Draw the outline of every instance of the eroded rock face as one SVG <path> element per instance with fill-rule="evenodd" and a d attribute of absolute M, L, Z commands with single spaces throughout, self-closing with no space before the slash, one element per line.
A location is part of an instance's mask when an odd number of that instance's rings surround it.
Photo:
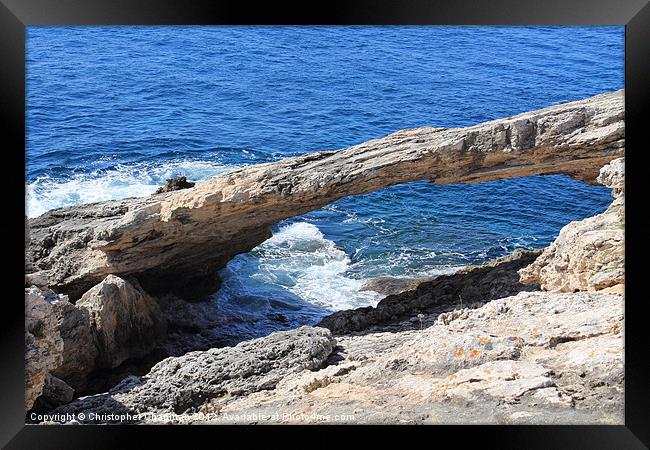
<path fill-rule="evenodd" d="M 320 368 L 334 348 L 335 342 L 328 330 L 320 328 L 303 327 L 293 330 L 274 333 L 266 337 L 244 342 L 236 346 L 189 353 L 180 357 L 165 359 L 153 367 L 149 374 L 142 378 L 132 377 L 126 379 L 107 394 L 86 397 L 57 409 L 56 412 L 85 413 L 119 412 L 142 413 L 186 413 L 199 412 L 208 400 L 218 398 L 233 399 L 263 390 L 273 389 L 279 382 L 292 373 Z"/>
<path fill-rule="evenodd" d="M 539 257 L 534 263 L 520 271 L 521 282 L 539 284 L 543 290 L 564 292 L 587 291 L 598 291 L 624 284 L 624 230 L 625 226 L 624 203 L 624 158 L 619 158 L 601 169 L 598 181 L 612 188 L 614 200 L 605 212 L 581 221 L 572 222 L 562 228 L 557 238 Z"/>
<path fill-rule="evenodd" d="M 25 389 L 26 395 L 25 410 L 30 410 L 36 399 L 41 395 L 47 375 L 61 363 L 63 348 L 63 340 L 57 329 L 56 315 L 62 301 L 61 297 L 50 291 L 42 291 L 36 287 L 25 288 Z"/>
<path fill-rule="evenodd" d="M 98 352 L 94 334 L 91 326 L 89 313 L 86 309 L 78 307 L 69 302 L 67 296 L 56 317 L 57 321 L 57 329 L 63 340 L 63 350 L 61 363 L 52 372 L 55 376 L 63 380 L 76 390 L 83 390 L 86 386 L 86 377 L 94 370 Z"/>
<path fill-rule="evenodd" d="M 151 352 L 165 337 L 166 323 L 158 304 L 138 286 L 114 276 L 109 276 L 101 283 L 90 290 L 75 304 L 70 303 L 67 296 L 58 295 L 51 291 L 33 286 L 26 289 L 26 353 L 28 408 L 32 407 L 35 399 L 41 394 L 46 377 L 50 377 L 50 389 L 42 403 L 52 405 L 63 402 L 69 393 L 65 385 L 77 393 L 86 390 L 89 375 L 99 369 L 111 369 L 132 358 L 140 358 Z"/>
<path fill-rule="evenodd" d="M 76 304 L 77 308 L 85 309 L 89 315 L 90 326 L 98 349 L 97 357 L 95 364 L 95 368 L 112 368 L 116 367 L 129 358 L 140 358 L 146 355 L 164 338 L 166 331 L 166 322 L 156 301 L 144 291 L 135 281 L 129 282 L 110 274 L 105 280 L 85 293 Z"/>
<path fill-rule="evenodd" d="M 198 297 L 217 288 L 218 282 L 214 274 L 236 254 L 250 250 L 271 236 L 272 225 L 286 218 L 311 211 L 345 196 L 367 193 L 399 183 L 427 179 L 437 183 L 470 183 L 537 174 L 564 173 L 593 183 L 600 168 L 624 152 L 624 119 L 623 90 L 497 120 L 466 128 L 450 129 L 426 127 L 404 130 L 342 150 L 315 153 L 271 163 L 255 165 L 199 183 L 193 188 L 141 198 L 84 205 L 54 210 L 30 221 L 31 240 L 28 251 L 34 272 L 40 272 L 51 287 L 76 299 L 108 275 L 135 276 L 146 290 L 154 295 L 172 291 L 183 298 Z"/>

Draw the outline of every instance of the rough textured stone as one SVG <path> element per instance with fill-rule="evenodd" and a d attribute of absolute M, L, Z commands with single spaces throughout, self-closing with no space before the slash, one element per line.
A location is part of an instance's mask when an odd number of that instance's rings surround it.
<path fill-rule="evenodd" d="M 98 350 L 97 358 L 95 364 L 95 368 L 114 368 L 129 358 L 140 358 L 146 355 L 164 338 L 166 331 L 166 322 L 156 301 L 139 287 L 136 281 L 128 282 L 110 274 L 105 280 L 85 293 L 75 306 L 88 311 L 92 331 Z"/>
<path fill-rule="evenodd" d="M 492 301 L 476 309 L 465 308 L 441 315 L 436 323 L 422 331 L 406 330 L 401 332 L 348 335 L 334 340 L 327 329 L 304 327 L 296 330 L 277 333 L 232 347 L 191 353 L 178 358 L 169 358 L 156 365 L 147 376 L 127 378 L 109 393 L 83 398 L 55 410 L 60 413 L 141 413 L 136 421 L 142 423 L 388 423 L 611 423 L 623 424 L 623 297 L 617 294 L 522 292 L 516 295 Z M 189 415 L 172 418 L 149 415 L 169 412 Z M 332 354 L 344 355 L 342 360 L 333 363 Z M 191 415 L 200 412 L 206 415 L 198 418 Z"/>
<path fill-rule="evenodd" d="M 64 342 L 61 364 L 53 370 L 53 374 L 64 381 L 76 390 L 81 391 L 86 387 L 86 381 L 88 374 L 94 370 L 98 351 L 93 331 L 91 325 L 88 311 L 71 304 L 66 297 L 57 316 L 57 329 Z"/>
<path fill-rule="evenodd" d="M 206 401 L 216 398 L 232 399 L 259 391 L 272 389 L 289 374 L 320 368 L 334 348 L 335 342 L 329 331 L 321 328 L 302 327 L 295 330 L 274 333 L 266 337 L 245 342 L 233 347 L 194 352 L 175 358 L 168 358 L 155 365 L 144 378 L 132 377 L 126 379 L 107 394 L 86 397 L 59 408 L 55 412 L 79 413 L 120 412 L 141 413 L 152 412 L 187 413 L 199 411 Z"/>
<path fill-rule="evenodd" d="M 398 294 L 402 292 L 416 288 L 418 284 L 425 281 L 429 281 L 432 279 L 424 279 L 401 277 L 384 276 L 371 279 L 365 282 L 361 289 L 363 291 L 373 291 L 383 295 L 389 295 Z"/>
<path fill-rule="evenodd" d="M 478 308 L 453 311 L 425 330 L 337 337 L 337 353 L 356 356 L 314 372 L 297 373 L 278 385 L 274 391 L 260 392 L 217 405 L 211 423 L 230 423 L 238 412 L 245 411 L 257 419 L 241 418 L 233 421 L 240 423 L 262 422 L 300 423 L 337 422 L 334 415 L 351 414 L 354 418 L 342 421 L 352 423 L 623 423 L 623 300 L 621 295 L 594 293 L 567 294 L 539 292 L 522 292 L 517 295 L 492 301 Z M 318 419 L 318 414 L 330 419 Z"/>
<path fill-rule="evenodd" d="M 56 294 L 49 290 L 32 287 L 26 289 L 26 332 L 27 386 L 41 386 L 47 374 L 55 377 L 78 393 L 86 390 L 89 376 L 98 369 L 111 369 L 132 358 L 140 358 L 151 352 L 165 337 L 166 323 L 161 311 L 155 300 L 149 296 L 136 284 L 132 284 L 114 276 L 109 276 L 101 283 L 90 290 L 75 304 L 70 303 L 67 296 Z M 30 396 L 32 402 L 40 394 L 39 388 L 30 388 L 35 393 Z M 56 343 L 56 352 L 51 342 L 54 338 Z M 45 404 L 52 404 L 52 400 L 44 399 Z"/>
<path fill-rule="evenodd" d="M 36 287 L 25 288 L 25 391 L 26 395 L 25 410 L 30 410 L 36 399 L 41 395 L 48 373 L 57 367 L 61 363 L 63 348 L 63 341 L 57 329 L 56 314 L 62 300 L 59 296 L 50 291 L 42 291 Z"/>
<path fill-rule="evenodd" d="M 601 169 L 599 180 L 613 189 L 614 201 L 604 213 L 580 221 L 572 222 L 563 227 L 555 241 L 544 251 L 534 263 L 519 272 L 523 283 L 539 284 L 543 290 L 564 292 L 585 291 L 598 291 L 624 283 L 625 266 L 624 249 L 625 220 L 624 211 L 624 158 L 619 158 Z"/>
<path fill-rule="evenodd" d="M 345 196 L 367 193 L 395 184 L 424 179 L 437 183 L 470 183 L 537 174 L 564 173 L 593 183 L 602 166 L 624 153 L 624 100 L 623 90 L 468 127 L 452 129 L 426 127 L 404 130 L 342 150 L 315 153 L 252 166 L 199 183 L 194 188 L 141 198 L 100 203 L 53 210 L 29 221 L 31 239 L 28 252 L 34 271 L 44 271 L 51 287 L 76 299 L 111 273 L 121 276 L 134 275 L 151 294 L 174 292 L 184 298 L 197 297 L 217 287 L 216 270 L 224 266 L 234 255 L 252 249 L 270 236 L 272 225 L 283 219 L 316 209 Z"/>

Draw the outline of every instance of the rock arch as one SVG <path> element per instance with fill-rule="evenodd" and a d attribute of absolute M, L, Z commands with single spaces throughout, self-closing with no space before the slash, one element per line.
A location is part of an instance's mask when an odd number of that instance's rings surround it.
<path fill-rule="evenodd" d="M 624 111 L 624 94 L 622 90 L 463 128 L 439 128 L 425 127 L 403 130 L 341 150 L 319 152 L 251 166 L 198 183 L 194 188 L 137 198 L 83 205 L 53 210 L 28 222 L 30 239 L 26 252 L 29 283 L 48 286 L 75 299 L 109 274 L 136 277 L 150 293 L 171 291 L 187 299 L 198 297 L 219 287 L 216 272 L 237 254 L 250 250 L 271 236 L 271 225 L 284 219 L 314 210 L 345 196 L 365 194 L 396 184 L 426 179 L 434 183 L 472 183 L 530 175 L 563 173 L 587 182 L 595 182 L 601 167 L 623 155 L 625 142 Z"/>

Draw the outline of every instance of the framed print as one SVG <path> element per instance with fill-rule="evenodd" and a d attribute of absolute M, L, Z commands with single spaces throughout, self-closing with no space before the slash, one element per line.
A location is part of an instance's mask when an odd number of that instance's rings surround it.
<path fill-rule="evenodd" d="M 231 2 L 59 2 L 2 0 L 2 64 L 7 193 L 15 210 L 5 214 L 5 240 L 20 248 L 24 230 L 24 272 L 6 277 L 14 287 L 23 279 L 23 308 L 9 295 L 3 338 L 5 360 L 2 441 L 8 448 L 118 446 L 132 434 L 161 433 L 174 438 L 190 433 L 247 433 L 342 432 L 445 433 L 509 448 L 646 448 L 648 441 L 647 341 L 642 287 L 642 201 L 643 112 L 647 110 L 649 7 L 640 1 L 618 5 L 576 1 L 549 5 L 507 1 L 477 5 L 415 1 L 401 5 L 369 2 L 330 3 L 312 11 L 272 5 L 256 8 Z M 14 270 L 19 249 L 7 253 L 7 266 Z"/>

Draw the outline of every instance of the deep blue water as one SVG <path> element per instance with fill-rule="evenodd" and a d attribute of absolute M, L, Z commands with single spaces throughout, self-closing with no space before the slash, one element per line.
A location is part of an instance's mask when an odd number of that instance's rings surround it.
<path fill-rule="evenodd" d="M 170 176 L 181 174 L 195 181 L 245 165 L 307 152 L 346 147 L 405 128 L 426 125 L 448 127 L 464 126 L 623 88 L 623 27 L 29 27 L 27 43 L 27 180 L 29 187 L 28 214 L 33 217 L 57 206 L 150 194 Z M 221 275 L 226 282 L 215 298 L 218 306 L 241 312 L 241 321 L 261 320 L 250 332 L 314 321 L 328 310 L 375 303 L 377 295 L 358 291 L 364 280 L 381 275 L 420 275 L 441 273 L 471 263 L 479 263 L 521 247 L 545 247 L 566 223 L 603 211 L 611 200 L 608 188 L 586 185 L 563 176 L 544 176 L 469 185 L 438 186 L 418 181 L 367 195 L 343 199 L 323 209 L 277 225 L 273 239 L 251 253 L 237 257 Z M 266 319 L 272 312 L 290 317 L 288 324 Z"/>

